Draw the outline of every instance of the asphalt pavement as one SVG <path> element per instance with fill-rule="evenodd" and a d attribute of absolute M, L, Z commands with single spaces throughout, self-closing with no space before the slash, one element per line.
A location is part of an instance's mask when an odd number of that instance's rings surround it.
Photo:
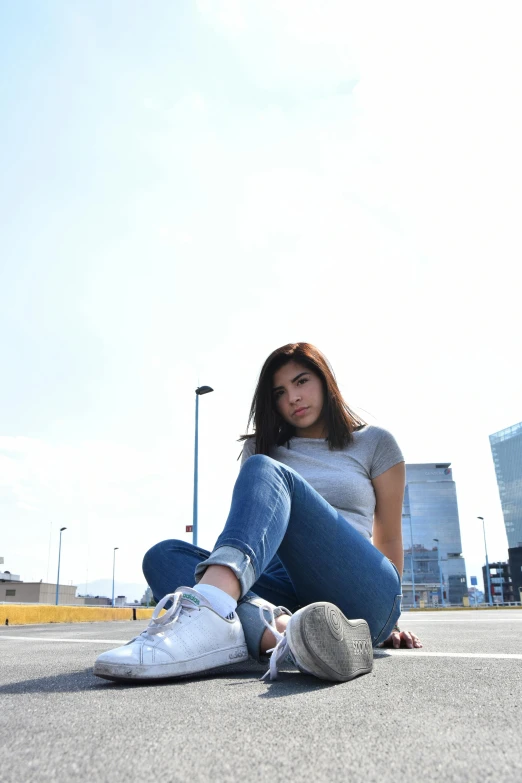
<path fill-rule="evenodd" d="M 275 683 L 260 682 L 264 669 L 254 662 L 235 665 L 217 675 L 153 684 L 116 684 L 93 677 L 92 666 L 97 655 L 135 635 L 147 625 L 146 621 L 0 627 L 0 782 L 5 783 L 46 783 L 50 781 L 159 781 L 303 781 L 427 781 L 476 782 L 522 781 L 522 609 L 413 613 L 401 617 L 401 626 L 415 631 L 424 643 L 423 650 L 376 651 L 373 672 L 343 685 L 326 683 L 288 669 Z"/>

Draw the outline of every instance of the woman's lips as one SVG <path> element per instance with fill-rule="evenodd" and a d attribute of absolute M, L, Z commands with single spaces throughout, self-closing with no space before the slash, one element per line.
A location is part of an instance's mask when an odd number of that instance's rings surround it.
<path fill-rule="evenodd" d="M 300 408 L 295 411 L 293 415 L 296 416 L 301 416 L 307 413 L 308 409 L 309 408 Z"/>

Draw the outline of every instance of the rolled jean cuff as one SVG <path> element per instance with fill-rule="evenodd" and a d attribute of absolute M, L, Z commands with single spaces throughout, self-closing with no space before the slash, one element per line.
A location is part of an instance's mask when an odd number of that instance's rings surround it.
<path fill-rule="evenodd" d="M 261 654 L 261 640 L 267 628 L 261 618 L 260 607 L 263 608 L 263 614 L 267 621 L 270 622 L 270 614 L 264 607 L 268 607 L 272 609 L 275 619 L 282 614 L 292 614 L 285 607 L 276 607 L 268 601 L 264 600 L 250 591 L 239 603 L 236 611 L 241 622 L 249 655 L 260 663 L 267 663 L 269 660 L 269 655 L 265 654 Z"/>
<path fill-rule="evenodd" d="M 210 557 L 196 566 L 195 573 L 195 580 L 198 584 L 207 568 L 212 565 L 218 565 L 225 566 L 231 569 L 237 578 L 240 584 L 241 590 L 240 598 L 246 595 L 256 580 L 255 572 L 250 557 L 239 549 L 229 546 L 220 546 L 211 553 Z"/>

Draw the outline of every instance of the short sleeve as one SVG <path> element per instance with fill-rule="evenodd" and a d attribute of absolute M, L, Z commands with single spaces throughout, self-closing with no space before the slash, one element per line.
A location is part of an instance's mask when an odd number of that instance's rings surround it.
<path fill-rule="evenodd" d="M 370 470 L 370 478 L 375 478 L 397 464 L 404 461 L 404 457 L 400 448 L 396 440 L 392 434 L 386 430 L 380 428 L 379 436 L 374 453 Z"/>
<path fill-rule="evenodd" d="M 247 459 L 255 453 L 255 437 L 248 437 L 244 442 L 243 450 L 241 456 L 241 467 Z"/>

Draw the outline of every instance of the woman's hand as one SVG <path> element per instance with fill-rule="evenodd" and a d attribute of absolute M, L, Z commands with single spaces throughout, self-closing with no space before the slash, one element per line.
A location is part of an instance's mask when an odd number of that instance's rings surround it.
<path fill-rule="evenodd" d="M 420 648 L 423 646 L 418 637 L 414 633 L 406 631 L 400 631 L 397 627 L 397 630 L 394 629 L 388 638 L 377 646 L 380 648 L 386 647 L 401 648 Z"/>

